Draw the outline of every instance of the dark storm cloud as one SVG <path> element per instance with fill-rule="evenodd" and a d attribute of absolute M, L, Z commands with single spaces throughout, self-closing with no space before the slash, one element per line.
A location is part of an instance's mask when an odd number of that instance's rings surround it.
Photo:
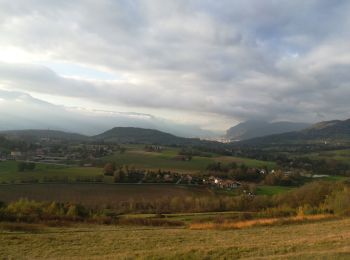
<path fill-rule="evenodd" d="M 25 65 L 0 63 L 0 82 L 4 87 L 49 94 L 84 98 L 95 102 L 154 108 L 163 108 L 190 113 L 205 113 L 214 117 L 218 115 L 232 121 L 253 118 L 276 120 L 316 121 L 322 119 L 349 117 L 350 106 L 347 101 L 350 85 L 349 67 L 350 63 L 349 1 L 298 0 L 294 1 L 261 1 L 257 0 L 237 1 L 159 1 L 1 1 L 0 18 L 0 47 L 18 47 L 34 55 L 44 55 L 46 59 L 86 65 L 106 71 L 121 79 L 112 81 L 79 79 L 63 77 L 47 67 L 30 63 Z"/>

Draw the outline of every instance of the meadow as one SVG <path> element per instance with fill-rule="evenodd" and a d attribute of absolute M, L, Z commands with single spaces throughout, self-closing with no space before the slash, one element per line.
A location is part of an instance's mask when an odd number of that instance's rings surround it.
<path fill-rule="evenodd" d="M 102 174 L 103 172 L 101 168 L 93 167 L 85 167 L 69 166 L 49 164 L 37 163 L 34 170 L 30 171 L 19 172 L 17 168 L 18 162 L 16 161 L 4 161 L 0 163 L 0 183 L 18 183 L 25 182 L 28 180 L 35 179 L 41 182 L 45 182 L 45 178 L 56 177 L 61 179 L 66 179 L 71 182 L 76 181 L 77 178 L 82 177 L 95 177 Z M 105 180 L 108 181 L 108 178 Z"/>
<path fill-rule="evenodd" d="M 303 156 L 309 157 L 311 159 L 316 159 L 333 160 L 348 164 L 350 164 L 350 149 L 341 149 L 343 150 L 324 151 L 319 152 L 315 153 L 304 154 Z"/>
<path fill-rule="evenodd" d="M 54 259 L 58 258 L 77 259 L 208 259 L 236 259 L 240 258 L 249 259 L 349 259 L 350 255 L 349 241 L 350 237 L 350 219 L 335 219 L 312 222 L 298 223 L 290 225 L 257 226 L 248 228 L 224 230 L 192 230 L 186 227 L 147 227 L 125 226 L 79 225 L 69 227 L 44 227 L 32 225 L 15 230 L 5 223 L 0 224 L 0 258 L 9 259 L 21 259 L 25 258 L 34 259 Z"/>
<path fill-rule="evenodd" d="M 229 156 L 223 156 L 215 154 L 211 154 L 211 157 L 193 156 L 192 160 L 189 161 L 175 160 L 179 150 L 178 148 L 166 147 L 164 151 L 160 152 L 145 152 L 142 146 L 133 145 L 135 146 L 128 146 L 126 153 L 117 153 L 103 159 L 107 161 L 114 161 L 118 165 L 129 165 L 138 168 L 157 170 L 160 169 L 181 172 L 199 172 L 205 170 L 208 165 L 212 163 L 219 162 L 227 164 L 234 162 L 240 164 L 244 164 L 250 167 L 263 167 L 265 166 L 271 169 L 276 167 L 276 162 L 262 161 L 253 159 Z"/>

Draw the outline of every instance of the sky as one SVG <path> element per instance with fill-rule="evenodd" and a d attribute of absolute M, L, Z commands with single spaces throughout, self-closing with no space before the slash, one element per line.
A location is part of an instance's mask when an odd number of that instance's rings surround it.
<path fill-rule="evenodd" d="M 133 126 L 155 128 L 184 136 L 204 136 L 222 133 L 231 126 L 246 120 L 293 121 L 310 123 L 335 119 L 345 119 L 350 117 L 350 1 L 344 0 L 263 0 L 74 0 L 47 1 L 41 0 L 0 0 L 0 129 L 51 128 L 94 134 L 114 126 Z"/>

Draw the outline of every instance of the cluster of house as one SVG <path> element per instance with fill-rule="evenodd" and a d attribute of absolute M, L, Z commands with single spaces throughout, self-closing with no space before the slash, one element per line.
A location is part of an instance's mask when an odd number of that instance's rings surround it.
<path fill-rule="evenodd" d="M 116 149 L 117 148 L 106 145 L 85 145 L 80 147 L 76 146 L 63 145 L 57 146 L 53 148 L 51 143 L 47 144 L 40 143 L 41 147 L 26 152 L 14 150 L 9 153 L 5 154 L 6 153 L 0 154 L 0 160 L 4 161 L 7 160 L 26 160 L 38 162 L 49 163 L 65 163 L 68 161 L 74 161 L 78 163 L 81 160 L 90 160 L 92 161 L 103 156 L 107 156 L 113 154 Z"/>
<path fill-rule="evenodd" d="M 147 145 L 144 147 L 145 151 L 150 152 L 162 152 L 164 149 L 164 147 L 157 145 Z"/>
<path fill-rule="evenodd" d="M 222 189 L 232 189 L 239 188 L 241 185 L 241 183 L 237 181 L 229 179 L 222 179 L 217 177 L 211 176 L 207 179 L 203 179 L 203 183 L 212 185 Z"/>
<path fill-rule="evenodd" d="M 19 151 L 11 151 L 9 154 L 5 153 L 0 153 L 0 161 L 15 160 L 19 160 L 23 159 L 23 154 Z"/>
<path fill-rule="evenodd" d="M 125 170 L 125 168 L 122 172 L 123 178 L 120 174 L 121 172 L 119 169 L 119 177 L 120 179 L 116 182 L 129 183 L 171 183 L 175 184 L 198 185 L 205 185 L 221 189 L 234 189 L 238 188 L 242 185 L 240 182 L 230 179 L 223 179 L 218 177 L 212 176 L 204 176 L 185 174 L 180 174 L 176 172 L 164 171 L 157 171 L 159 172 L 131 169 Z"/>

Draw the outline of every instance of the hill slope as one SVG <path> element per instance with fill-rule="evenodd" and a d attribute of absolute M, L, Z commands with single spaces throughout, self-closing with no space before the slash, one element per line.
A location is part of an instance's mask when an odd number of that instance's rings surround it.
<path fill-rule="evenodd" d="M 350 119 L 342 121 L 340 120 L 326 121 L 315 124 L 310 127 L 303 130 L 279 134 L 256 138 L 251 139 L 240 142 L 240 143 L 253 144 L 277 144 L 300 143 L 320 143 L 331 142 L 346 143 L 350 143 Z"/>
<path fill-rule="evenodd" d="M 213 141 L 206 141 L 195 138 L 190 138 L 180 137 L 157 130 L 132 127 L 116 127 L 98 135 L 92 136 L 87 136 L 79 134 L 53 130 L 22 130 L 0 131 L 0 137 L 5 140 L 39 141 L 41 139 L 46 138 L 65 141 L 84 141 L 91 142 L 98 141 L 118 143 L 133 143 L 146 144 L 169 145 L 176 145 L 180 146 L 184 145 L 197 146 L 221 147 L 221 144 Z"/>
<path fill-rule="evenodd" d="M 116 127 L 101 134 L 92 137 L 92 140 L 109 142 L 128 143 L 156 144 L 163 145 L 175 145 L 194 144 L 198 144 L 201 142 L 199 139 L 178 137 L 174 135 L 156 130 L 152 129 L 137 128 L 131 127 Z"/>
<path fill-rule="evenodd" d="M 301 130 L 306 128 L 311 125 L 305 123 L 283 122 L 275 122 L 271 123 L 263 121 L 250 120 L 245 122 L 244 122 L 237 125 L 228 129 L 226 133 L 226 137 L 232 140 L 245 140 L 257 137 L 265 136 L 274 134 L 278 134 L 288 132 Z"/>
<path fill-rule="evenodd" d="M 89 138 L 88 137 L 80 134 L 74 133 L 70 133 L 62 131 L 52 130 L 42 130 L 32 129 L 30 130 L 18 130 L 2 131 L 1 130 L 0 135 L 9 139 L 20 139 L 22 140 L 33 141 L 45 138 L 74 141 L 81 141 L 86 140 Z"/>

